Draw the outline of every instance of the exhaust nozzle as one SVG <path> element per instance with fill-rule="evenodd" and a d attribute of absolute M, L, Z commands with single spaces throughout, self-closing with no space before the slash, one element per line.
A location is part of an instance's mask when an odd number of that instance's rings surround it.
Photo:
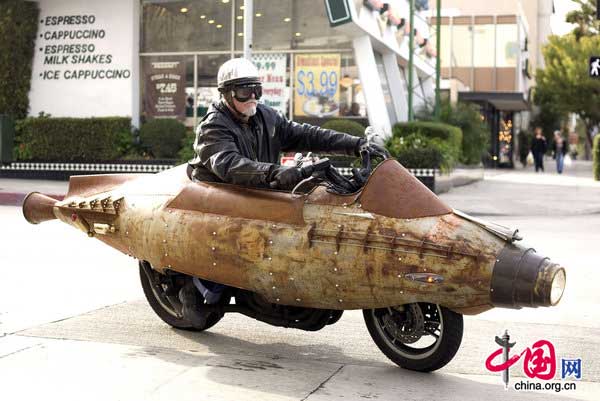
<path fill-rule="evenodd" d="M 45 221 L 56 219 L 53 210 L 54 206 L 58 201 L 58 200 L 37 192 L 31 192 L 25 198 L 22 207 L 24 217 L 30 224 L 38 224 Z"/>

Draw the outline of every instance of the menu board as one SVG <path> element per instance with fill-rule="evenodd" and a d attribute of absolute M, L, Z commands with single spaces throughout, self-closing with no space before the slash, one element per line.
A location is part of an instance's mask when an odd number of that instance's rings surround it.
<path fill-rule="evenodd" d="M 329 117 L 339 115 L 339 78 L 340 74 L 341 58 L 340 54 L 297 54 L 295 58 L 294 111 L 295 116 Z"/>
<path fill-rule="evenodd" d="M 260 102 L 281 112 L 287 114 L 288 91 L 286 85 L 287 56 L 284 54 L 264 54 L 258 53 L 252 55 L 252 60 L 258 70 L 263 90 L 263 95 Z"/>
<path fill-rule="evenodd" d="M 183 60 L 155 61 L 150 60 L 145 62 L 144 70 L 146 79 L 144 91 L 144 109 L 149 117 L 154 118 L 175 118 L 183 120 L 185 117 L 186 94 L 185 93 L 185 65 Z"/>

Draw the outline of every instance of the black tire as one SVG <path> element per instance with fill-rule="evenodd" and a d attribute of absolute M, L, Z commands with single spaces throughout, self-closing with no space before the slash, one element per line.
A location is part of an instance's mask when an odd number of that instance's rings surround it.
<path fill-rule="evenodd" d="M 393 308 L 371 309 L 363 310 L 363 314 L 367 328 L 372 338 L 378 347 L 388 358 L 399 366 L 406 369 L 423 372 L 430 372 L 441 368 L 451 361 L 460 347 L 463 331 L 463 316 L 439 305 L 423 303 L 403 305 L 405 307 L 411 305 L 418 305 L 424 316 L 430 316 L 432 310 L 434 318 L 430 318 L 429 326 L 435 326 L 436 318 L 439 323 L 434 333 L 439 331 L 438 337 L 427 334 L 421 338 L 429 337 L 435 342 L 423 348 L 417 348 L 402 342 L 393 334 L 393 330 L 386 327 L 383 323 L 384 315 L 388 313 L 388 319 L 400 312 Z"/>
<path fill-rule="evenodd" d="M 154 279 L 159 280 L 162 274 L 154 270 L 147 261 L 139 261 L 139 267 L 140 279 L 144 294 L 151 307 L 161 320 L 175 328 L 180 329 L 199 332 L 209 329 L 221 320 L 223 315 L 213 312 L 209 314 L 203 327 L 194 327 L 189 320 L 185 319 L 181 314 L 181 309 L 173 306 L 166 298 L 164 289 L 159 285 L 154 284 L 148 276 L 151 275 Z M 224 295 L 220 302 L 228 304 L 231 297 Z M 202 295 L 198 292 L 200 304 L 205 303 Z"/>

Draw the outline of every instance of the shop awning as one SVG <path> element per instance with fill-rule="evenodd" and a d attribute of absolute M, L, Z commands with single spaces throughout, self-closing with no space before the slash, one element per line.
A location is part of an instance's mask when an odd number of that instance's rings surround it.
<path fill-rule="evenodd" d="M 531 109 L 529 103 L 525 98 L 525 94 L 521 92 L 458 92 L 458 100 L 461 101 L 477 103 L 488 103 L 495 107 L 497 110 L 506 111 L 523 111 Z"/>

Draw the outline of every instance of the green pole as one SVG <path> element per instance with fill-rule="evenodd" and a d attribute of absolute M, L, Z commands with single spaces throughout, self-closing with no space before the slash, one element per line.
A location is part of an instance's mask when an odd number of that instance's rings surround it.
<path fill-rule="evenodd" d="M 442 0 L 437 0 L 436 32 L 436 54 L 437 52 L 436 60 L 436 81 L 435 104 L 435 116 L 436 120 L 440 120 L 441 108 L 440 88 L 441 70 L 441 4 Z"/>
<path fill-rule="evenodd" d="M 408 121 L 413 121 L 414 117 L 413 106 L 413 99 L 414 77 L 413 71 L 414 69 L 414 8 L 414 0 L 409 0 L 410 7 L 409 26 L 410 24 L 409 45 L 409 61 L 408 66 L 409 70 L 408 89 Z"/>

